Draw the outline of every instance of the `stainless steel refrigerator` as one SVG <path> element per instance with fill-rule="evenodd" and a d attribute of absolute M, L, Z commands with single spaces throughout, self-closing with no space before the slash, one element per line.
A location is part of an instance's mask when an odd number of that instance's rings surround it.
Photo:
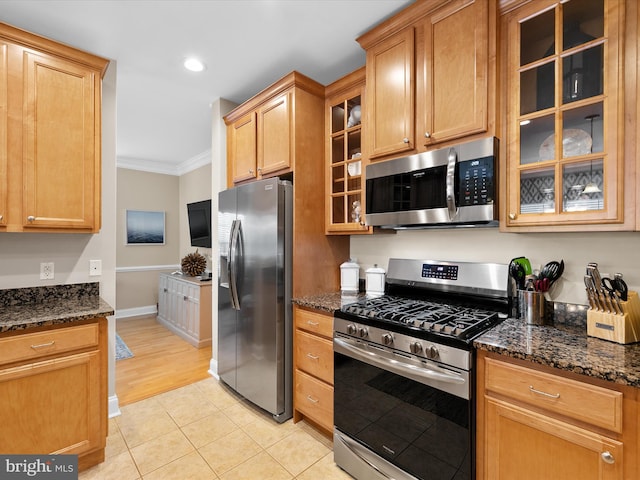
<path fill-rule="evenodd" d="M 292 186 L 290 182 L 272 178 L 242 185 L 219 193 L 218 238 L 220 249 L 218 284 L 218 373 L 221 380 L 245 398 L 272 414 L 276 421 L 283 422 L 292 417 L 292 306 L 291 302 L 292 282 Z"/>

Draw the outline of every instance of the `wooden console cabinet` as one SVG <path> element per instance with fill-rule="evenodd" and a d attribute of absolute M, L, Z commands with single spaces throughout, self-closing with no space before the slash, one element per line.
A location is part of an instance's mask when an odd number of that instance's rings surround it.
<path fill-rule="evenodd" d="M 211 281 L 203 282 L 194 277 L 178 277 L 162 273 L 159 280 L 158 313 L 157 318 L 160 323 L 179 336 L 198 348 L 211 345 L 212 337 L 212 312 Z"/>
<path fill-rule="evenodd" d="M 0 437 L 0 451 L 4 454 L 77 454 L 80 471 L 104 461 L 107 431 L 107 324 L 105 317 L 69 326 L 46 327 L 25 331 L 13 331 L 0 335 L 0 396 L 2 403 L 0 410 L 0 423 L 2 430 Z"/>

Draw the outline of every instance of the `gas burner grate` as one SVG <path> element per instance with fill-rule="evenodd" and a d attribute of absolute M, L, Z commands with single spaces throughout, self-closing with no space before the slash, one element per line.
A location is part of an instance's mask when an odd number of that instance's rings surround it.
<path fill-rule="evenodd" d="M 363 317 L 375 319 L 391 323 L 433 332 L 453 337 L 466 338 L 485 327 L 487 323 L 497 317 L 497 313 L 471 307 L 442 303 L 426 300 L 417 300 L 391 296 L 387 295 L 373 299 L 366 299 L 354 304 L 347 305 L 340 308 L 343 312 Z"/>

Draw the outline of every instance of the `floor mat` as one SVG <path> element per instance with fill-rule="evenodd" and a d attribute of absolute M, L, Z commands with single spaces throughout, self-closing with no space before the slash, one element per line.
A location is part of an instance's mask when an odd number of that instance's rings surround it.
<path fill-rule="evenodd" d="M 116 332 L 116 360 L 126 359 L 134 356 L 130 349 L 127 346 L 120 336 Z"/>

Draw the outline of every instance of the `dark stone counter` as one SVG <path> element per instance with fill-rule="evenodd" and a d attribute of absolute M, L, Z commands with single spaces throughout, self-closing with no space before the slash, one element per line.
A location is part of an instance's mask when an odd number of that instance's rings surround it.
<path fill-rule="evenodd" d="M 629 386 L 640 387 L 640 343 L 624 345 L 588 336 L 586 332 L 586 306 L 568 306 L 564 312 L 563 307 L 556 305 L 554 326 L 528 326 L 521 320 L 509 319 L 478 337 L 474 341 L 474 346 L 478 349 L 496 353 L 509 357 L 528 361 L 538 364 Z"/>
<path fill-rule="evenodd" d="M 113 308 L 99 297 L 99 283 L 92 283 L 0 290 L 0 333 L 6 332 L 67 323 L 109 316 L 114 314 Z"/>

